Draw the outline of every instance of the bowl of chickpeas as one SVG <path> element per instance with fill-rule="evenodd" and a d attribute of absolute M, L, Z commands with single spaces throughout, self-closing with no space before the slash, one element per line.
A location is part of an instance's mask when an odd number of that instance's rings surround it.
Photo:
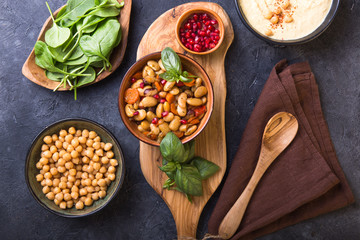
<path fill-rule="evenodd" d="M 122 152 L 119 144 L 114 136 L 101 125 L 92 121 L 85 119 L 66 119 L 57 122 L 47 127 L 35 138 L 27 156 L 25 171 L 25 176 L 27 184 L 31 193 L 38 203 L 51 212 L 64 217 L 80 217 L 92 214 L 100 210 L 107 205 L 110 200 L 113 199 L 121 187 L 124 177 L 124 161 Z"/>
<path fill-rule="evenodd" d="M 183 54 L 177 53 L 181 61 L 182 69 L 194 76 L 190 82 L 174 81 L 167 81 L 161 78 L 160 74 L 166 72 L 161 60 L 161 52 L 156 52 L 145 56 L 137 61 L 127 72 L 124 77 L 121 84 L 118 98 L 120 115 L 125 125 L 133 135 L 141 141 L 154 146 L 159 146 L 162 140 L 168 132 L 172 132 L 184 143 L 188 142 L 195 138 L 206 126 L 209 120 L 213 110 L 214 97 L 212 84 L 206 72 L 201 65 L 191 58 Z"/>

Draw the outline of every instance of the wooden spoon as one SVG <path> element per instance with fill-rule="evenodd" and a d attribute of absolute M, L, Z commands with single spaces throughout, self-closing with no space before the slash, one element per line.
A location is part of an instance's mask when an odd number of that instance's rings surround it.
<path fill-rule="evenodd" d="M 124 56 L 126 48 L 129 29 L 130 16 L 132 3 L 132 0 L 124 0 L 124 6 L 121 10 L 120 16 L 118 18 L 121 26 L 122 34 L 122 39 L 119 45 L 115 48 L 113 50 L 110 57 L 110 63 L 112 64 L 112 68 L 111 72 L 105 71 L 96 77 L 95 81 L 92 82 L 84 86 L 86 86 L 101 81 L 115 71 L 119 66 Z M 45 70 L 36 65 L 35 60 L 35 54 L 33 49 L 23 66 L 22 71 L 23 75 L 33 82 L 43 87 L 50 89 L 55 89 L 59 82 L 53 81 L 47 78 L 45 74 Z M 44 41 L 45 36 L 45 32 L 51 27 L 53 23 L 50 16 L 45 22 L 41 30 L 37 40 Z M 65 91 L 70 89 L 70 87 L 66 88 L 59 87 L 58 91 Z M 60 10 L 63 6 L 54 12 L 55 17 Z M 120 2 L 123 0 L 117 0 Z"/>
<path fill-rule="evenodd" d="M 224 239 L 228 239 L 234 235 L 240 224 L 252 195 L 258 183 L 266 170 L 281 152 L 285 150 L 288 145 L 293 141 L 298 129 L 298 122 L 292 114 L 285 112 L 281 112 L 274 115 L 268 122 L 265 128 L 263 135 L 261 149 L 259 159 L 254 172 L 248 184 L 242 193 L 221 223 L 218 231 L 220 236 Z"/>

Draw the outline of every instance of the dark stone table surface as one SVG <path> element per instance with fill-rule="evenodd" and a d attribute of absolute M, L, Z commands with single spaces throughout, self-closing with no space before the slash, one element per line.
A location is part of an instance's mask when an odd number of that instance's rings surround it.
<path fill-rule="evenodd" d="M 1 0 L 0 5 L 0 204 L 0 239 L 176 239 L 175 223 L 166 205 L 147 183 L 141 173 L 138 156 L 139 146 L 137 139 L 126 129 L 120 118 L 117 105 L 118 91 L 122 78 L 129 67 L 135 62 L 137 46 L 146 30 L 154 20 L 166 10 L 189 1 L 171 0 L 134 0 L 131 17 L 128 45 L 123 63 L 110 78 L 104 81 L 79 90 L 78 100 L 74 101 L 72 92 L 53 92 L 31 82 L 21 74 L 21 68 L 32 48 L 44 21 L 49 15 L 44 0 L 23 1 L 19 0 Z M 336 18 L 326 32 L 317 39 L 304 45 L 284 47 L 274 47 L 257 38 L 245 28 L 238 17 L 233 0 L 216 1 L 226 10 L 230 17 L 235 31 L 235 38 L 226 58 L 227 90 L 226 124 L 228 164 L 230 165 L 249 117 L 270 71 L 275 63 L 284 58 L 292 62 L 309 60 L 319 84 L 323 109 L 337 153 L 341 165 L 354 192 L 357 202 L 349 207 L 309 220 L 263 237 L 264 240 L 279 239 L 360 239 L 360 151 L 360 0 L 343 0 Z M 126 165 L 126 175 L 124 184 L 120 192 L 105 209 L 95 215 L 78 219 L 67 219 L 52 214 L 40 206 L 29 193 L 24 178 L 24 167 L 27 151 L 34 137 L 46 126 L 58 120 L 71 117 L 82 117 L 96 121 L 108 128 L 118 139 L 124 152 Z M 202 238 L 207 231 L 207 223 L 219 194 L 219 189 L 205 207 L 198 226 L 198 238 Z M 65 1 L 48 0 L 52 9 L 60 7 Z"/>

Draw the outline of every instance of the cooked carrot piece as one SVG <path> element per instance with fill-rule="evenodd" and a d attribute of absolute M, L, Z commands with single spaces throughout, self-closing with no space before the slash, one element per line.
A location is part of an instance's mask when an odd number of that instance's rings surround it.
<path fill-rule="evenodd" d="M 183 82 L 185 86 L 191 87 L 195 85 L 195 79 L 190 82 Z"/>
<path fill-rule="evenodd" d="M 174 95 L 173 95 L 169 93 L 166 95 L 166 100 L 170 103 L 172 103 L 175 99 Z"/>
<path fill-rule="evenodd" d="M 195 115 L 197 117 L 206 112 L 206 106 L 204 105 L 200 107 L 194 109 Z"/>
<path fill-rule="evenodd" d="M 178 115 L 177 108 L 176 110 L 176 105 L 173 103 L 170 104 L 170 109 L 173 114 Z"/>
<path fill-rule="evenodd" d="M 125 102 L 130 104 L 134 104 L 136 101 L 140 99 L 140 97 L 139 93 L 137 89 L 133 89 L 129 88 L 125 91 Z"/>
<path fill-rule="evenodd" d="M 155 82 L 155 85 L 157 89 L 157 91 L 160 91 L 158 92 L 162 91 L 162 86 L 158 83 L 160 82 Z"/>
<path fill-rule="evenodd" d="M 189 120 L 189 124 L 190 124 L 194 125 L 199 123 L 200 122 L 199 119 L 196 118 L 194 119 L 190 121 Z"/>
<path fill-rule="evenodd" d="M 138 72 L 136 72 L 132 77 L 136 79 L 142 79 L 142 72 L 140 71 Z"/>
<path fill-rule="evenodd" d="M 179 138 L 183 137 L 184 133 L 180 131 L 177 131 L 173 133 Z"/>

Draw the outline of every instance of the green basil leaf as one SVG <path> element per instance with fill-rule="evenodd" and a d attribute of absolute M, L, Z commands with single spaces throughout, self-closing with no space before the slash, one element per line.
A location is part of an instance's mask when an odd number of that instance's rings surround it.
<path fill-rule="evenodd" d="M 182 75 L 179 76 L 179 77 L 182 82 L 190 82 L 194 80 L 195 79 L 185 77 Z"/>
<path fill-rule="evenodd" d="M 176 170 L 175 180 L 177 187 L 178 187 L 185 193 L 194 196 L 201 196 L 203 192 L 202 187 L 202 181 L 201 176 L 199 172 L 196 167 L 188 164 L 183 164 L 181 170 Z"/>
<path fill-rule="evenodd" d="M 199 76 L 193 75 L 191 74 L 186 71 L 183 71 L 182 74 L 184 77 L 191 78 L 196 78 Z"/>
<path fill-rule="evenodd" d="M 220 168 L 215 164 L 211 162 L 200 157 L 195 157 L 192 161 L 191 163 L 196 167 L 200 174 L 202 179 L 206 179 L 208 178 L 217 172 Z"/>
<path fill-rule="evenodd" d="M 173 71 L 179 74 L 181 74 L 181 61 L 179 57 L 173 49 L 169 47 L 166 47 L 161 53 L 161 57 L 162 63 L 166 71 Z"/>
<path fill-rule="evenodd" d="M 184 147 L 182 143 L 179 139 L 173 132 L 169 132 L 161 142 L 160 145 L 160 150 L 163 157 L 164 158 L 169 162 L 175 161 L 176 162 L 184 162 L 184 151 L 185 153 Z"/>
<path fill-rule="evenodd" d="M 185 161 L 183 162 L 188 162 L 194 158 L 195 152 L 195 141 L 193 140 L 185 144 L 184 145 L 185 152 L 184 157 Z"/>
<path fill-rule="evenodd" d="M 158 76 L 161 78 L 171 82 L 178 80 L 178 76 L 173 73 L 173 72 L 170 71 L 168 72 L 169 71 L 162 73 Z"/>
<path fill-rule="evenodd" d="M 159 168 L 161 171 L 166 172 L 172 172 L 176 170 L 176 167 L 174 162 L 168 162 L 167 164 L 160 167 Z"/>

